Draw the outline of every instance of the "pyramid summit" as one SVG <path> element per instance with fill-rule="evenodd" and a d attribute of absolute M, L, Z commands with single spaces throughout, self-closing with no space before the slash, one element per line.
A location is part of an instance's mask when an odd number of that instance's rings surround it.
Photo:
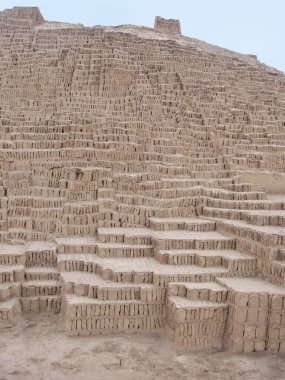
<path fill-rule="evenodd" d="M 233 352 L 249 352 L 258 351 L 285 352 L 285 78 L 284 73 L 260 63 L 254 55 L 243 55 L 182 35 L 179 21 L 156 18 L 154 28 L 130 25 L 85 27 L 79 24 L 45 21 L 38 8 L 17 7 L 0 12 L 0 216 L 0 328 L 13 327 L 23 312 L 60 312 L 60 319 L 65 332 L 70 335 L 88 335 L 162 331 L 176 349 L 224 349 Z"/>

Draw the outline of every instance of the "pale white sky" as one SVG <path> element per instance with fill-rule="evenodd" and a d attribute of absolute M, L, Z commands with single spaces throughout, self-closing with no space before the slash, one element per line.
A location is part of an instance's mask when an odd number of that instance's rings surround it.
<path fill-rule="evenodd" d="M 110 25 L 131 24 L 148 26 L 152 27 L 156 15 L 168 18 L 176 18 L 180 19 L 183 34 L 192 37 L 226 48 L 243 53 L 256 54 L 259 60 L 269 65 L 277 68 L 285 72 L 285 0 L 156 0 L 19 0 L 0 0 L 0 10 L 17 6 L 38 6 L 46 20 L 53 21 L 62 21 L 78 23 L 82 23 L 87 26 L 100 25 Z"/>

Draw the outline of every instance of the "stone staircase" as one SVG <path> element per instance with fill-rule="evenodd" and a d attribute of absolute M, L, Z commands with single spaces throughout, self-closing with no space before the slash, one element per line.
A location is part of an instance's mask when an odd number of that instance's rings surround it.
<path fill-rule="evenodd" d="M 21 293 L 21 284 L 24 280 L 25 256 L 24 247 L 17 245 L 13 246 L 11 245 L 1 244 L 0 249 L 0 327 L 3 328 L 12 327 L 17 321 L 22 313 L 20 301 Z"/>
<path fill-rule="evenodd" d="M 59 278 L 59 274 L 56 268 L 57 259 L 56 256 L 56 248 L 55 244 L 47 242 L 30 242 L 25 249 L 26 256 L 25 280 L 22 284 L 21 300 L 23 312 L 35 312 L 44 311 L 59 312 L 61 304 Z"/>
<path fill-rule="evenodd" d="M 215 282 L 209 282 L 195 283 L 189 282 L 187 283 L 173 283 L 169 284 L 167 299 L 166 328 L 168 334 L 175 347 L 182 349 L 189 348 L 198 350 L 205 349 L 222 349 L 224 346 L 224 336 L 228 314 L 227 289 Z"/>
<path fill-rule="evenodd" d="M 59 274 L 56 269 L 56 257 L 55 244 L 45 242 L 32 242 L 21 245 L 12 245 L 0 244 L 0 251 L 0 327 L 10 327 L 14 325 L 22 312 L 37 312 L 42 311 L 59 312 L 61 303 L 60 295 Z"/>
<path fill-rule="evenodd" d="M 150 217 L 148 223 L 149 227 L 98 227 L 96 237 L 56 237 L 55 242 L 37 241 L 14 246 L 1 245 L 1 327 L 13 326 L 21 312 L 61 311 L 61 320 L 67 335 L 94 335 L 104 333 L 117 333 L 137 331 L 157 331 L 166 330 L 175 349 L 216 349 L 227 348 L 232 351 L 257 351 L 266 349 L 281 353 L 283 349 L 282 321 L 284 288 L 276 286 L 282 283 L 283 273 L 275 273 L 275 278 L 268 278 L 277 285 L 255 278 L 260 272 L 260 258 L 254 249 L 248 253 L 248 249 L 241 244 L 246 233 L 246 244 L 260 244 L 269 250 L 266 259 L 278 252 L 277 259 L 270 262 L 273 268 L 275 261 L 282 263 L 283 255 L 283 236 L 278 226 L 260 226 L 260 209 L 259 218 L 253 213 L 247 221 L 209 217 Z M 247 291 L 250 297 L 252 289 L 248 290 L 247 283 L 261 286 L 253 291 L 262 298 L 263 288 L 267 290 L 269 299 L 281 296 L 281 318 L 270 327 L 271 316 L 264 320 L 262 326 L 257 328 L 255 334 L 261 330 L 272 331 L 252 337 L 250 313 L 243 320 L 244 329 L 242 337 L 235 334 L 237 327 L 233 327 L 231 313 L 238 313 L 241 306 L 231 299 L 231 285 L 238 295 Z M 272 301 L 268 301 L 268 315 L 278 313 L 272 307 Z M 273 329 L 278 329 L 278 342 L 273 343 Z M 281 213 L 273 223 L 283 223 Z M 280 234 L 272 234 L 271 228 L 277 228 Z M 253 217 L 254 224 L 249 224 Z M 271 208 L 276 206 L 269 202 Z"/>
<path fill-rule="evenodd" d="M 155 225 L 156 230 L 144 228 L 98 228 L 97 239 L 89 242 L 84 239 L 65 240 L 58 250 L 58 269 L 60 270 L 64 304 L 62 315 L 66 332 L 73 334 L 98 334 L 98 328 L 91 328 L 99 323 L 96 319 L 96 314 L 84 314 L 84 321 L 80 321 L 80 308 L 96 307 L 97 304 L 111 308 L 114 303 L 123 307 L 134 302 L 142 307 L 144 320 L 140 322 L 140 314 L 122 314 L 123 318 L 128 320 L 119 329 L 112 319 L 111 333 L 134 330 L 133 319 L 137 318 L 138 329 L 159 329 L 165 326 L 166 320 L 166 300 L 169 284 L 178 281 L 182 283 L 186 281 L 203 282 L 214 281 L 217 276 L 230 276 L 230 271 L 224 267 L 220 257 L 215 261 L 204 263 L 189 262 L 172 265 L 164 260 L 160 260 L 162 253 L 161 248 L 172 248 L 182 244 L 184 248 L 197 247 L 197 251 L 212 253 L 215 258 L 215 251 L 210 251 L 211 248 L 223 248 L 217 253 L 231 254 L 236 241 L 213 231 L 212 236 L 208 236 L 208 229 L 215 229 L 215 223 L 205 220 L 186 218 L 176 219 L 153 219 L 149 221 Z M 246 276 L 255 274 L 255 269 L 233 267 L 231 271 L 234 275 Z M 160 307 L 159 311 L 160 319 L 153 309 L 156 305 Z M 76 315 L 68 313 L 77 307 Z M 244 255 L 246 260 L 255 260 L 254 258 Z M 74 328 L 84 322 L 84 328 Z M 98 319 L 102 318 L 102 314 L 98 314 Z M 174 230 L 177 225 L 180 229 Z M 110 315 L 108 310 L 106 317 Z"/>
<path fill-rule="evenodd" d="M 257 259 L 257 269 L 263 278 L 271 282 L 281 286 L 285 286 L 284 257 L 283 253 L 285 245 L 284 218 L 285 203 L 283 198 L 279 196 L 278 200 L 274 199 L 265 200 L 256 205 L 245 202 L 239 205 L 239 209 L 233 208 L 225 209 L 223 204 L 221 208 L 210 208 L 204 207 L 203 214 L 211 220 L 215 221 L 218 230 L 225 234 L 236 238 L 236 247 L 241 251 L 254 255 Z"/>

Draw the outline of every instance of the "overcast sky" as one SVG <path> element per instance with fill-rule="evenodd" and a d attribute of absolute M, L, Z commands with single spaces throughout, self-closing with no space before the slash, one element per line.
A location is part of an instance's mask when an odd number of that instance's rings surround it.
<path fill-rule="evenodd" d="M 152 27 L 156 14 L 165 18 L 180 18 L 182 34 L 196 38 L 223 47 L 246 54 L 256 54 L 259 60 L 269 65 L 277 68 L 285 72 L 285 0 L 156 0 L 0 0 L 0 10 L 17 6 L 38 6 L 46 20 L 53 21 L 61 21 L 77 23 L 82 23 L 87 26 L 100 25 L 109 25 L 132 24 Z"/>

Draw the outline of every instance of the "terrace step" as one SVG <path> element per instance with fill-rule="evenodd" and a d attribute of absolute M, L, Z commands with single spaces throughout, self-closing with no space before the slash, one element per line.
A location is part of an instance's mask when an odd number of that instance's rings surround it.
<path fill-rule="evenodd" d="M 21 283 L 19 282 L 15 282 L 11 283 L 4 283 L 0 284 L 0 302 L 5 301 L 12 297 L 19 297 L 21 294 Z"/>
<path fill-rule="evenodd" d="M 42 311 L 46 311 L 54 313 L 58 313 L 60 311 L 61 305 L 61 297 L 58 295 L 47 295 L 45 296 L 23 297 L 21 297 L 21 303 L 23 312 L 28 312 L 37 313 Z"/>
<path fill-rule="evenodd" d="M 204 202 L 205 207 L 216 208 L 228 209 L 243 210 L 285 210 L 285 202 L 281 200 L 280 201 L 276 200 L 277 201 L 271 200 L 250 200 L 248 201 L 244 200 L 242 201 L 224 200 L 216 198 L 205 197 Z"/>
<path fill-rule="evenodd" d="M 28 281 L 41 281 L 54 280 L 58 280 L 59 278 L 59 273 L 56 268 L 50 267 L 33 267 L 29 268 L 25 268 L 25 280 Z"/>
<path fill-rule="evenodd" d="M 21 296 L 24 297 L 49 296 L 60 295 L 60 289 L 59 282 L 54 280 L 50 280 L 42 281 L 30 280 L 32 281 L 27 281 L 22 283 L 22 287 Z"/>
<path fill-rule="evenodd" d="M 285 210 L 243 210 L 227 209 L 219 208 L 203 207 L 203 216 L 209 218 L 229 219 L 230 220 L 241 220 L 253 225 L 266 226 L 266 225 L 271 226 L 280 226 L 285 227 Z"/>
<path fill-rule="evenodd" d="M 117 258 L 124 257 L 149 257 L 153 256 L 153 246 L 149 245 L 135 245 L 119 243 L 97 243 L 97 253 L 99 257 L 119 257 Z"/>
<path fill-rule="evenodd" d="M 97 240 L 95 238 L 91 237 L 85 237 L 69 236 L 71 237 L 57 238 L 55 239 L 57 246 L 57 253 L 95 253 L 96 249 Z"/>
<path fill-rule="evenodd" d="M 137 300 L 141 299 L 141 293 L 145 292 L 149 292 L 155 288 L 151 285 L 145 284 L 137 285 L 129 283 L 116 283 L 104 280 L 99 276 L 93 273 L 73 272 L 62 272 L 60 276 L 60 281 L 63 292 L 67 294 L 74 294 L 78 296 L 83 296 L 91 298 L 96 298 L 100 300 Z"/>
<path fill-rule="evenodd" d="M 252 190 L 253 185 L 250 183 L 236 183 L 232 184 L 224 184 L 223 187 L 226 190 L 233 191 L 238 192 L 236 191 L 247 192 L 251 192 Z"/>
<path fill-rule="evenodd" d="M 235 239 L 230 238 L 218 232 L 214 231 L 210 231 L 206 233 L 200 232 L 176 231 L 160 231 L 158 232 L 154 232 L 153 237 L 153 242 L 155 246 L 155 251 L 159 250 L 180 249 L 202 249 L 206 250 L 211 249 L 235 249 L 236 245 Z"/>
<path fill-rule="evenodd" d="M 92 273 L 96 273 L 97 264 L 98 256 L 94 254 L 90 253 L 65 253 L 63 254 L 58 254 L 57 259 L 57 269 L 59 272 L 66 271 L 79 271 Z"/>
<path fill-rule="evenodd" d="M 21 265 L 25 264 L 25 260 L 26 260 L 25 256 L 25 252 L 24 245 L 16 245 L 0 244 L 0 265 L 17 265 L 15 264 Z"/>
<path fill-rule="evenodd" d="M 172 296 L 167 298 L 167 317 L 166 321 L 167 327 L 167 331 L 175 348 L 186 348 L 191 347 L 191 349 L 219 349 L 223 348 L 223 340 L 228 312 L 228 307 L 227 303 L 221 302 L 213 302 L 202 300 L 195 300 L 179 297 Z"/>
<path fill-rule="evenodd" d="M 187 231 L 206 232 L 215 230 L 215 224 L 213 221 L 205 220 L 197 218 L 150 218 L 150 227 L 156 231 L 161 231 L 182 230 Z"/>
<path fill-rule="evenodd" d="M 227 289 L 216 282 L 201 282 L 199 283 L 187 282 L 185 283 L 169 283 L 168 288 L 168 296 L 170 297 L 175 296 L 184 297 L 191 300 L 198 300 L 214 302 L 227 302 Z"/>
<path fill-rule="evenodd" d="M 260 200 L 266 200 L 266 193 L 262 192 L 251 191 L 249 192 L 244 192 L 238 191 L 240 192 L 230 191 L 221 189 L 209 188 L 204 188 L 206 187 L 202 188 L 202 194 L 207 197 L 212 198 L 224 200 L 242 201 L 246 201 L 253 200 L 251 201 Z"/>
<path fill-rule="evenodd" d="M 257 211 L 252 211 L 247 213 L 246 221 L 250 224 L 262 226 L 276 226 L 285 227 L 285 210 L 255 210 Z"/>
<path fill-rule="evenodd" d="M 56 265 L 56 244 L 51 242 L 43 241 L 38 241 L 36 242 L 28 242 L 25 247 L 26 259 L 26 266 L 29 267 L 50 267 Z"/>
<path fill-rule="evenodd" d="M 282 260 L 273 260 L 271 263 L 271 268 L 270 274 L 268 279 L 272 281 L 277 285 L 285 287 L 285 261 L 284 259 Z"/>
<path fill-rule="evenodd" d="M 277 226 L 266 226 L 250 225 L 243 221 L 239 221 L 221 220 L 216 219 L 217 227 L 218 231 L 238 237 L 249 240 L 256 241 L 265 246 L 272 246 L 276 247 L 281 246 L 285 246 L 285 232 L 284 228 Z"/>
<path fill-rule="evenodd" d="M 101 300 L 68 294 L 63 296 L 63 305 L 61 317 L 65 333 L 69 335 L 88 335 L 109 334 L 139 331 L 154 331 L 159 329 L 164 325 L 165 319 L 165 307 L 161 304 L 147 304 L 138 300 L 123 301 L 115 300 Z"/>
<path fill-rule="evenodd" d="M 238 272 L 242 271 L 253 272 L 256 270 L 257 261 L 256 257 L 234 250 L 161 250 L 157 253 L 156 257 L 158 261 L 165 264 L 176 265 L 196 265 L 202 267 L 208 267 L 223 266 L 231 272 Z"/>
<path fill-rule="evenodd" d="M 3 328 L 9 328 L 15 325 L 17 321 L 20 317 L 22 313 L 20 302 L 18 298 L 14 297 L 2 302 L 0 302 L 0 329 Z"/>
<path fill-rule="evenodd" d="M 132 244 L 136 244 L 151 245 L 151 231 L 146 228 L 98 228 L 97 233 L 98 242 L 103 243 L 119 243 Z"/>
<path fill-rule="evenodd" d="M 247 211 L 248 210 L 239 210 L 227 208 L 217 208 L 205 206 L 203 208 L 203 217 L 213 218 L 213 219 L 217 218 L 233 220 L 242 220 L 246 217 L 244 216 Z"/>
<path fill-rule="evenodd" d="M 104 280 L 108 280 L 119 283 L 133 283 L 140 284 L 145 283 L 152 284 L 159 287 L 166 287 L 169 282 L 181 282 L 190 281 L 195 282 L 208 281 L 212 281 L 217 277 L 228 276 L 230 272 L 223 267 L 203 268 L 193 265 L 167 265 L 159 263 L 153 258 L 101 258 L 95 255 L 89 254 L 66 254 L 58 256 L 58 271 L 79 271 L 99 274 Z"/>
<path fill-rule="evenodd" d="M 0 284 L 4 283 L 19 282 L 24 281 L 24 265 L 11 265 L 13 266 L 7 265 L 0 265 Z"/>
<path fill-rule="evenodd" d="M 225 336 L 228 349 L 233 352 L 244 352 L 263 351 L 266 349 L 272 352 L 285 352 L 284 342 L 283 325 L 285 318 L 285 290 L 284 286 L 277 286 L 269 282 L 255 278 L 217 278 L 216 281 L 228 290 L 229 314 L 227 327 Z"/>

